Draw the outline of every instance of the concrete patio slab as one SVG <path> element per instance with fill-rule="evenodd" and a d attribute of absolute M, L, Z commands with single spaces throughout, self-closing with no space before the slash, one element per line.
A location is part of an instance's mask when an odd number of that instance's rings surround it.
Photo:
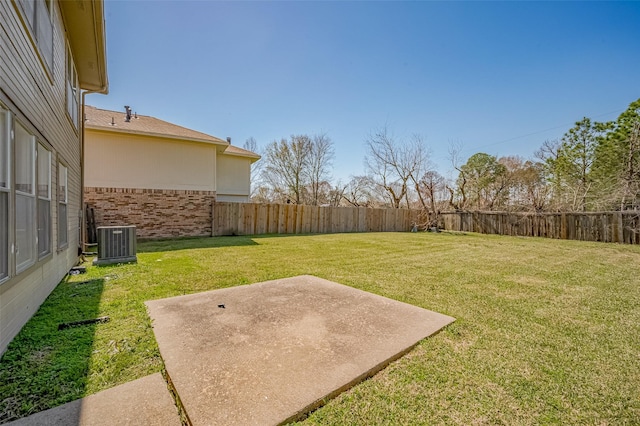
<path fill-rule="evenodd" d="M 8 426 L 107 426 L 143 425 L 154 426 L 180 426 L 181 423 L 177 408 L 167 388 L 167 384 L 160 373 L 157 373 L 86 397 L 6 424 Z"/>
<path fill-rule="evenodd" d="M 421 340 L 433 334 L 451 322 L 454 318 L 311 276 L 290 278 L 147 302 L 155 333 L 168 375 L 179 396 L 186 414 L 193 425 L 257 425 L 279 424 L 299 418 L 334 396 L 372 375 L 405 353 Z"/>

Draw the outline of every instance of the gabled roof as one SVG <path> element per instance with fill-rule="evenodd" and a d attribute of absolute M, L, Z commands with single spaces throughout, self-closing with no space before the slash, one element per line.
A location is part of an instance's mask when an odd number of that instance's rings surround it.
<path fill-rule="evenodd" d="M 219 145 L 222 152 L 227 155 L 251 158 L 252 163 L 260 159 L 260 155 L 250 151 L 231 145 L 226 141 L 216 137 L 180 126 L 149 116 L 132 114 L 130 121 L 126 121 L 126 112 L 104 110 L 85 104 L 85 129 L 93 129 L 103 131 L 151 136 L 166 139 L 198 142 Z"/>
<path fill-rule="evenodd" d="M 94 129 L 106 131 L 152 136 L 163 138 L 183 140 L 229 146 L 228 142 L 216 137 L 167 122 L 153 117 L 137 114 L 133 114 L 129 122 L 126 121 L 126 112 L 112 111 L 100 109 L 86 105 L 85 108 L 85 122 L 84 124 L 86 129 Z"/>
<path fill-rule="evenodd" d="M 243 157 L 247 157 L 253 159 L 250 161 L 254 162 L 261 158 L 261 156 L 251 151 L 247 150 L 231 145 L 230 145 L 225 149 L 224 154 Z"/>

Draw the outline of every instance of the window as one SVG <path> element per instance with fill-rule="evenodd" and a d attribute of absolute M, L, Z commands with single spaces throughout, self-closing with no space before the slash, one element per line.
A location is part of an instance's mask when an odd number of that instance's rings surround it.
<path fill-rule="evenodd" d="M 38 144 L 37 159 L 38 171 L 38 186 L 37 190 L 38 202 L 38 219 L 37 223 L 38 249 L 38 254 L 39 258 L 45 256 L 51 252 L 51 158 L 51 154 L 49 150 L 41 144 Z"/>
<path fill-rule="evenodd" d="M 53 45 L 52 0 L 18 0 L 18 3 L 21 7 L 23 17 L 31 32 L 33 38 L 37 46 L 43 61 L 51 74 L 53 70 Z"/>
<path fill-rule="evenodd" d="M 9 118 L 8 111 L 0 106 L 0 254 L 0 282 L 8 277 L 9 253 L 9 164 L 9 142 L 10 138 L 8 120 Z"/>
<path fill-rule="evenodd" d="M 45 141 L 37 139 L 27 125 L 20 122 L 5 104 L 0 103 L 0 284 L 12 277 L 26 270 L 51 253 L 52 249 L 52 152 Z M 62 221 L 64 244 L 67 245 L 66 216 L 67 190 L 67 167 L 61 166 L 62 207 L 64 214 Z"/>
<path fill-rule="evenodd" d="M 16 230 L 15 241 L 16 271 L 20 272 L 35 262 L 36 240 L 36 235 L 34 226 L 36 209 L 35 202 L 35 137 L 28 133 L 20 123 L 15 122 L 15 223 Z"/>
<path fill-rule="evenodd" d="M 60 163 L 58 163 L 58 248 L 65 248 L 68 244 L 68 228 L 67 205 L 68 198 L 67 177 L 67 167 Z"/>
<path fill-rule="evenodd" d="M 78 128 L 79 108 L 79 93 L 80 95 L 78 78 L 74 61 L 69 47 L 67 45 L 67 84 L 66 95 L 67 111 L 75 127 Z"/>

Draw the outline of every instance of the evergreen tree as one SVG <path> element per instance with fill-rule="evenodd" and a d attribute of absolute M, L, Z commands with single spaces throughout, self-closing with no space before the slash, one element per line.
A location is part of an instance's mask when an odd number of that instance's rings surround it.
<path fill-rule="evenodd" d="M 635 209 L 640 208 L 640 98 L 632 103 L 618 118 L 615 122 L 606 123 L 602 124 L 603 129 L 607 131 L 606 135 L 601 140 L 596 150 L 593 168 L 593 177 L 599 184 L 603 198 L 603 204 L 600 208 L 611 209 Z"/>

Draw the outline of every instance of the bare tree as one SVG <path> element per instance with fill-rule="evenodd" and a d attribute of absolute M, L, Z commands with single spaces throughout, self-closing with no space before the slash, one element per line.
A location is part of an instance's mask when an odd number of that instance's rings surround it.
<path fill-rule="evenodd" d="M 265 152 L 265 157 L 266 163 L 262 175 L 264 179 L 271 187 L 276 194 L 280 194 L 287 197 L 287 201 L 292 201 L 297 204 L 301 204 L 304 197 L 304 193 L 308 184 L 308 170 L 312 141 L 307 135 L 291 135 L 290 140 L 282 139 L 279 142 L 275 141 L 268 145 Z"/>
<path fill-rule="evenodd" d="M 408 208 L 410 205 L 410 192 L 417 189 L 420 175 L 428 165 L 428 151 L 421 136 L 415 135 L 407 142 L 398 144 L 386 126 L 373 132 L 366 141 L 367 154 L 365 158 L 365 164 L 370 177 L 383 190 L 393 208 L 400 208 L 403 200 Z"/>
<path fill-rule="evenodd" d="M 345 187 L 342 196 L 345 201 L 350 205 L 356 207 L 371 207 L 374 198 L 372 189 L 376 184 L 367 176 L 352 176 L 350 180 Z"/>
<path fill-rule="evenodd" d="M 462 144 L 451 142 L 448 148 L 449 158 L 452 166 L 459 174 L 456 182 L 456 186 L 450 185 L 446 185 L 446 188 L 449 193 L 449 206 L 456 210 L 464 210 L 467 206 L 467 197 L 466 192 L 467 178 L 465 170 L 461 166 L 461 161 L 460 154 L 462 150 Z"/>
<path fill-rule="evenodd" d="M 431 172 L 430 152 L 424 141 L 423 137 L 417 134 L 413 134 L 408 143 L 403 147 L 402 154 L 402 165 L 403 173 L 409 176 L 409 181 L 412 183 L 413 189 L 418 199 L 420 208 L 424 209 L 428 208 L 421 189 L 421 179 L 427 173 Z M 407 205 L 409 205 L 409 198 L 408 200 L 409 191 L 408 190 L 406 195 L 407 201 Z"/>
<path fill-rule="evenodd" d="M 342 201 L 344 198 L 344 194 L 346 189 L 346 185 L 345 185 L 339 180 L 335 185 L 334 184 L 328 194 L 328 204 L 333 207 L 337 207 L 342 205 Z"/>
<path fill-rule="evenodd" d="M 534 153 L 535 157 L 545 163 L 548 159 L 557 160 L 560 155 L 561 142 L 557 139 L 553 140 L 545 140 L 540 148 Z"/>
<path fill-rule="evenodd" d="M 494 203 L 494 207 L 504 210 L 531 211 L 539 212 L 544 210 L 548 206 L 550 193 L 550 187 L 546 181 L 544 167 L 544 163 L 529 160 L 525 160 L 517 156 L 506 156 L 498 159 L 498 162 L 505 167 L 505 173 L 500 175 L 497 183 L 503 185 L 503 189 Z"/>
<path fill-rule="evenodd" d="M 386 127 L 374 132 L 366 142 L 367 154 L 365 158 L 365 164 L 368 171 L 373 180 L 383 189 L 389 198 L 392 207 L 399 208 L 407 189 L 406 183 L 407 177 L 404 180 L 398 176 L 396 168 L 398 149 L 394 141 L 387 131 Z"/>
<path fill-rule="evenodd" d="M 262 195 L 269 194 L 276 202 L 292 202 L 298 204 L 307 204 L 318 205 L 327 203 L 329 188 L 331 188 L 331 173 L 334 154 L 333 143 L 325 133 L 313 136 L 303 135 L 293 135 L 288 139 L 273 142 L 267 146 L 263 158 L 264 163 L 260 174 L 263 184 L 269 187 L 270 191 L 262 191 Z"/>
<path fill-rule="evenodd" d="M 421 196 L 425 203 L 425 207 L 429 209 L 431 212 L 435 213 L 439 211 L 438 204 L 443 200 L 443 193 L 446 187 L 446 182 L 444 177 L 436 171 L 432 170 L 425 172 L 419 182 L 419 187 Z"/>
<path fill-rule="evenodd" d="M 257 203 L 282 203 L 286 202 L 286 198 L 283 194 L 275 192 L 270 186 L 266 185 L 261 185 L 253 190 L 251 198 L 252 202 Z"/>
<path fill-rule="evenodd" d="M 256 198 L 264 185 L 262 173 L 263 167 L 265 163 L 261 158 L 260 160 L 256 161 L 251 164 L 250 181 L 251 182 L 250 195 L 251 199 Z M 257 141 L 252 136 L 245 141 L 243 145 L 243 149 L 256 153 L 262 157 L 263 155 L 262 151 L 259 147 Z"/>
<path fill-rule="evenodd" d="M 310 187 L 310 197 L 309 204 L 314 205 L 320 205 L 320 200 L 321 184 L 330 180 L 331 176 L 332 164 L 335 154 L 332 141 L 326 134 L 323 133 L 318 135 L 314 135 L 311 140 L 308 158 L 307 174 Z"/>
<path fill-rule="evenodd" d="M 446 182 L 444 177 L 434 170 L 429 170 L 424 173 L 417 184 L 417 190 L 422 207 L 420 222 L 418 225 L 425 229 L 431 228 L 439 226 L 440 210 L 439 205 L 445 198 Z"/>
<path fill-rule="evenodd" d="M 312 205 L 326 206 L 330 206 L 335 207 L 340 206 L 346 186 L 342 185 L 339 181 L 335 186 L 329 181 L 325 180 L 318 183 L 318 188 L 317 201 Z"/>
<path fill-rule="evenodd" d="M 548 195 L 550 198 L 550 204 L 546 207 L 558 210 L 564 210 L 567 203 L 563 200 L 564 196 L 563 184 L 556 175 L 555 169 L 555 165 L 559 163 L 561 155 L 562 142 L 561 139 L 545 140 L 540 148 L 533 155 L 541 161 L 542 165 L 542 171 L 547 188 Z"/>

